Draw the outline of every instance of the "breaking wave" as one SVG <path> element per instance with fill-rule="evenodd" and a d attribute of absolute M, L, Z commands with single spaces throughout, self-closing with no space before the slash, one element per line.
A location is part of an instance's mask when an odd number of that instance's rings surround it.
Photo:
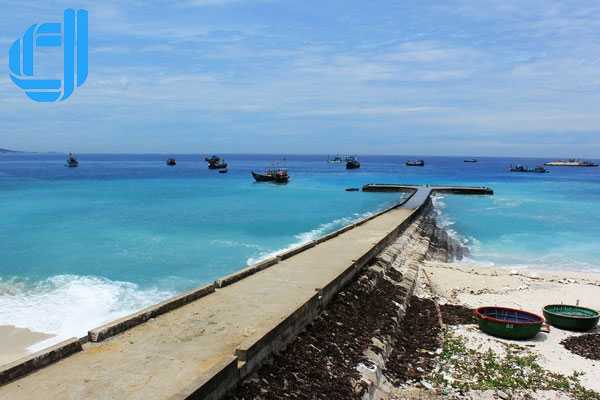
<path fill-rule="evenodd" d="M 18 279 L 0 280 L 0 325 L 9 325 L 53 335 L 50 339 L 35 344 L 27 350 L 36 351 L 72 337 L 82 337 L 89 330 L 107 322 L 131 313 L 172 296 L 173 292 L 154 289 L 142 289 L 134 283 L 113 281 L 103 278 L 88 276 L 58 275 L 33 284 Z"/>
<path fill-rule="evenodd" d="M 318 227 L 312 230 L 295 235 L 297 241 L 282 249 L 271 251 L 264 251 L 258 254 L 257 256 L 248 258 L 246 263 L 249 265 L 259 262 L 290 250 L 294 248 L 310 242 L 330 233 L 375 214 L 375 212 L 366 212 L 364 213 L 356 213 L 351 216 L 337 219 L 330 222 L 319 225 Z"/>

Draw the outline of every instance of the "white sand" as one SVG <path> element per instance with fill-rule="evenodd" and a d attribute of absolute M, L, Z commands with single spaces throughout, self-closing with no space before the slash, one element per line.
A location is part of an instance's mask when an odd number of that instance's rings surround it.
<path fill-rule="evenodd" d="M 29 354 L 28 347 L 49 338 L 53 336 L 44 333 L 34 332 L 28 329 L 18 328 L 12 326 L 2 325 L 0 328 L 0 365 L 6 364 L 28 355 Z"/>
<path fill-rule="evenodd" d="M 542 309 L 544 305 L 555 303 L 575 304 L 579 301 L 580 305 L 600 310 L 600 274 L 567 272 L 554 272 L 550 273 L 525 270 L 514 271 L 457 264 L 431 263 L 426 264 L 425 270 L 430 277 L 435 293 L 453 303 L 463 304 L 472 308 L 487 305 L 497 305 L 521 309 L 542 315 Z M 581 380 L 583 385 L 600 393 L 600 361 L 589 360 L 572 353 L 560 345 L 560 341 L 570 336 L 579 334 L 552 327 L 550 334 L 540 333 L 534 340 L 513 342 L 495 338 L 482 333 L 474 326 L 457 328 L 457 332 L 467 339 L 467 344 L 474 348 L 490 348 L 501 351 L 503 347 L 502 343 L 514 343 L 528 347 L 540 356 L 540 364 L 550 371 L 568 375 L 580 370 L 586 374 Z M 600 332 L 597 327 L 593 332 Z"/>

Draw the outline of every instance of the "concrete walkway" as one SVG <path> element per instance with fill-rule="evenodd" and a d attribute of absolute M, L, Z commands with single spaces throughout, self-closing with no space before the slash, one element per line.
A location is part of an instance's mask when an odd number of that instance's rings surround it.
<path fill-rule="evenodd" d="M 260 338 L 299 307 L 315 296 L 316 290 L 327 286 L 410 216 L 429 194 L 430 190 L 425 190 L 403 207 L 394 209 L 359 226 L 262 271 L 175 310 L 167 313 L 100 343 L 86 343 L 82 351 L 0 388 L 0 400 L 115 399 L 170 399 L 209 375 L 212 369 L 230 361 L 241 344 L 253 338 Z"/>

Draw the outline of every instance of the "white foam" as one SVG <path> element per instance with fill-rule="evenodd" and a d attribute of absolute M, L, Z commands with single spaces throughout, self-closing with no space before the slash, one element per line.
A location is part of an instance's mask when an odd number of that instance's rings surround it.
<path fill-rule="evenodd" d="M 173 295 L 173 293 L 156 289 L 142 289 L 132 283 L 113 281 L 98 277 L 67 275 L 58 275 L 32 285 L 25 284 L 15 280 L 0 282 L 0 325 L 10 325 L 48 334 L 56 335 L 45 341 L 37 343 L 27 350 L 36 351 L 71 337 L 80 337 L 85 335 L 88 330 L 107 322 L 128 314 Z"/>
<path fill-rule="evenodd" d="M 451 227 L 455 225 L 455 221 L 446 213 L 444 211 L 446 204 L 443 200 L 445 197 L 441 195 L 435 195 L 431 197 L 438 226 L 446 231 L 447 235 L 463 246 L 468 248 L 470 252 L 471 252 L 479 246 L 480 242 L 473 237 L 462 235 Z"/>
<path fill-rule="evenodd" d="M 260 253 L 255 257 L 251 257 L 247 259 L 247 264 L 250 265 L 257 263 L 285 252 L 319 238 L 327 234 L 375 214 L 372 212 L 366 212 L 361 214 L 356 213 L 350 217 L 343 217 L 320 225 L 315 229 L 295 235 L 297 241 L 282 249 L 271 251 L 264 251 Z"/>

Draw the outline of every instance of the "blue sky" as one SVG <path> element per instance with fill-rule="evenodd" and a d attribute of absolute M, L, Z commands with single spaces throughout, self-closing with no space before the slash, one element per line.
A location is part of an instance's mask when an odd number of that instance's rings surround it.
<path fill-rule="evenodd" d="M 309 0 L 49 1 L 3 0 L 0 16 L 0 64 L 6 73 L 0 74 L 0 147 L 40 151 L 197 153 L 201 152 L 322 153 L 573 156 L 600 157 L 600 1 L 496 0 L 407 1 Z M 86 8 L 90 14 L 90 68 L 88 81 L 64 103 L 33 103 L 9 80 L 7 49 L 34 22 L 61 21 L 64 8 Z M 40 69 L 54 59 L 51 54 L 41 54 Z"/>

